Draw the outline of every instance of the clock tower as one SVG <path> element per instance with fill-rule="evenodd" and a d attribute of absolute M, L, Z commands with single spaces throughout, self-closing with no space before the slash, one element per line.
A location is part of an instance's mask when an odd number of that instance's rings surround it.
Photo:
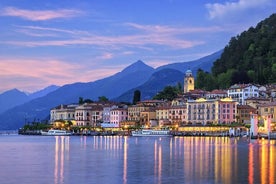
<path fill-rule="evenodd" d="M 194 78 L 192 74 L 192 71 L 191 70 L 187 70 L 185 74 L 184 81 L 184 93 L 186 93 L 190 91 L 190 90 L 194 90 Z"/>

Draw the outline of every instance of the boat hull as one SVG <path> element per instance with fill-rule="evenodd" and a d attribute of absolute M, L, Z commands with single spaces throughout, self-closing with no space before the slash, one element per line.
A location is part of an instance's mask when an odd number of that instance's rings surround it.
<path fill-rule="evenodd" d="M 68 136 L 73 135 L 71 134 L 73 133 L 64 131 L 56 130 L 48 130 L 50 131 L 46 132 L 41 131 L 41 135 L 48 136 Z"/>
<path fill-rule="evenodd" d="M 146 137 L 144 136 L 153 137 L 166 137 L 171 136 L 173 135 L 169 132 L 171 131 L 165 130 L 139 130 L 137 131 L 132 131 L 132 136 L 139 137 Z"/>

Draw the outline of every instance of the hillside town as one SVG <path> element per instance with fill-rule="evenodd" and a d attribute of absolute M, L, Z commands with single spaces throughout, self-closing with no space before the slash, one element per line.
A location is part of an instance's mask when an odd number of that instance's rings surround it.
<path fill-rule="evenodd" d="M 184 77 L 184 89 L 183 94 L 171 101 L 161 100 L 149 100 L 141 101 L 134 105 L 127 105 L 122 103 L 106 102 L 95 102 L 79 104 L 62 104 L 50 110 L 50 123 L 59 128 L 64 127 L 68 122 L 74 127 L 91 127 L 114 128 L 156 127 L 164 127 L 176 130 L 190 126 L 222 125 L 229 126 L 227 125 L 237 124 L 245 126 L 250 125 L 251 119 L 251 114 L 257 114 L 259 123 L 262 124 L 267 116 L 271 117 L 271 130 L 275 130 L 276 114 L 276 104 L 273 100 L 276 95 L 276 88 L 273 86 L 262 86 L 254 84 L 238 84 L 232 85 L 228 90 L 214 90 L 210 92 L 199 89 L 195 89 L 195 79 L 191 70 L 187 70 Z"/>

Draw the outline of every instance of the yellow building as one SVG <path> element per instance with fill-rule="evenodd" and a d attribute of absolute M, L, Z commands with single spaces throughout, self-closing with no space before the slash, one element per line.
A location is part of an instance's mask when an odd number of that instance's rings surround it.
<path fill-rule="evenodd" d="M 140 117 L 140 125 L 149 126 L 153 126 L 152 123 L 152 121 L 156 121 L 156 113 L 155 109 L 149 109 L 149 110 L 141 112 Z"/>
<path fill-rule="evenodd" d="M 258 107 L 259 123 L 264 123 L 264 119 L 269 116 L 271 116 L 271 130 L 275 132 L 276 130 L 276 102 L 267 102 L 269 103 L 259 105 Z"/>
<path fill-rule="evenodd" d="M 75 104 L 71 104 L 69 105 L 60 105 L 52 109 L 51 108 L 50 115 L 50 121 L 53 125 L 54 122 L 62 120 L 67 121 L 71 121 L 75 120 L 75 108 L 78 106 Z"/>
<path fill-rule="evenodd" d="M 237 117 L 237 122 L 241 123 L 250 124 L 251 122 L 251 113 L 255 113 L 254 114 L 258 111 L 255 108 L 249 105 L 238 105 L 237 108 L 237 112 L 236 119 Z"/>
<path fill-rule="evenodd" d="M 158 107 L 156 110 L 156 118 L 159 123 L 159 125 L 165 125 L 170 124 L 169 117 L 169 111 L 170 107 L 169 106 L 166 106 L 162 107 Z"/>
<path fill-rule="evenodd" d="M 184 81 L 184 93 L 186 93 L 192 90 L 194 90 L 194 78 L 192 74 L 192 71 L 191 70 L 187 70 L 185 74 Z"/>
<path fill-rule="evenodd" d="M 129 106 L 128 109 L 128 120 L 131 121 L 135 121 L 139 122 L 140 120 L 141 111 L 142 112 L 146 111 L 150 109 L 151 109 L 152 106 L 141 104 L 143 103 L 138 103 L 140 104 Z"/>

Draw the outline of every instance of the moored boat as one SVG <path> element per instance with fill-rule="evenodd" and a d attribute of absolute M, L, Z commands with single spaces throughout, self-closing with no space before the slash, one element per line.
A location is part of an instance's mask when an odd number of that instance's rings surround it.
<path fill-rule="evenodd" d="M 132 136 L 172 136 L 171 132 L 168 130 L 157 130 L 147 129 L 144 129 L 140 130 L 132 131 Z"/>
<path fill-rule="evenodd" d="M 47 132 L 41 131 L 41 135 L 56 136 L 65 136 L 72 135 L 72 133 L 70 132 L 68 132 L 64 130 L 50 130 Z"/>

